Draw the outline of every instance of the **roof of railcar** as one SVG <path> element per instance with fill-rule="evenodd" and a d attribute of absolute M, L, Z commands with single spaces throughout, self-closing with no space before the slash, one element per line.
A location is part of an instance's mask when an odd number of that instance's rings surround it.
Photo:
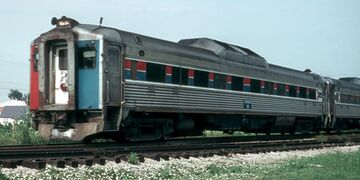
<path fill-rule="evenodd" d="M 192 57 L 195 59 L 200 59 L 208 61 L 217 64 L 227 64 L 231 66 L 240 66 L 251 67 L 251 60 L 253 59 L 262 60 L 266 63 L 263 67 L 254 65 L 254 68 L 258 69 L 262 69 L 271 73 L 276 73 L 284 75 L 289 75 L 293 77 L 297 77 L 309 81 L 314 81 L 312 76 L 308 73 L 301 71 L 267 63 L 266 60 L 259 55 L 249 49 L 234 45 L 225 43 L 219 41 L 206 38 L 188 39 L 182 40 L 177 43 L 165 40 L 155 38 L 121 30 L 109 27 L 81 24 L 80 24 L 75 27 L 86 29 L 91 32 L 98 34 L 102 34 L 105 39 L 138 46 L 139 45 L 146 47 L 149 47 L 153 49 L 160 49 L 164 50 L 168 53 L 181 56 Z M 221 56 L 215 52 L 208 49 L 197 46 L 193 46 L 187 45 L 192 43 L 184 43 L 184 41 L 193 40 L 204 40 L 213 41 L 223 46 L 228 45 L 229 47 L 234 46 L 238 47 L 242 50 L 246 52 L 247 56 L 251 56 L 252 57 L 247 59 L 249 63 L 244 65 L 243 61 L 236 59 L 227 59 Z"/>

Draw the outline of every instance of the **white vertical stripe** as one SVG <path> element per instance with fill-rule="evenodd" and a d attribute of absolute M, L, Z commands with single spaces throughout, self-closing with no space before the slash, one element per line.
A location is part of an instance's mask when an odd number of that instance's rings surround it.
<path fill-rule="evenodd" d="M 103 107 L 103 101 L 102 97 L 103 91 L 103 73 L 102 75 L 103 69 L 103 59 L 102 54 L 104 53 L 103 50 L 103 36 L 98 36 L 100 37 L 99 44 L 99 53 L 100 51 L 99 56 L 99 109 L 102 109 Z"/>

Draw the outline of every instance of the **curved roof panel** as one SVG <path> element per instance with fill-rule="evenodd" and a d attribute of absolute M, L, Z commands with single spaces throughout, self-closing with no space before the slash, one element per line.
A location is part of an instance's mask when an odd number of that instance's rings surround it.
<path fill-rule="evenodd" d="M 232 62 L 255 66 L 263 68 L 268 68 L 269 66 L 264 58 L 249 49 L 219 41 L 207 38 L 196 38 L 194 39 L 184 39 L 179 41 L 178 43 L 181 44 L 185 45 L 204 49 L 208 50 L 212 52 L 218 56 L 228 61 L 232 61 Z"/>

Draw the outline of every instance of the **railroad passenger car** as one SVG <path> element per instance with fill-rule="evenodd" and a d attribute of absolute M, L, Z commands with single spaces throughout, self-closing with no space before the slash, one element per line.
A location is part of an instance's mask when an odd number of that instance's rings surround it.
<path fill-rule="evenodd" d="M 336 80 L 318 75 L 309 71 L 299 71 L 268 63 L 265 59 L 250 49 L 208 38 L 185 39 L 175 43 L 99 25 L 82 25 L 72 18 L 63 17 L 59 19 L 53 18 L 52 22 L 56 27 L 34 39 L 31 48 L 31 76 L 30 107 L 35 125 L 43 137 L 51 139 L 64 139 L 81 140 L 85 138 L 103 137 L 117 139 L 148 140 L 179 136 L 200 135 L 205 129 L 229 132 L 237 131 L 270 133 L 275 132 L 288 133 L 328 130 L 358 128 L 360 117 L 360 86 L 358 78 L 348 78 Z"/>

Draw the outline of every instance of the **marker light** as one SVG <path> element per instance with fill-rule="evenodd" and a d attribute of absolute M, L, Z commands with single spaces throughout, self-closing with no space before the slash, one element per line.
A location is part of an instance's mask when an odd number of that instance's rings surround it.
<path fill-rule="evenodd" d="M 61 90 L 63 91 L 67 91 L 68 89 L 67 90 L 68 86 L 64 83 L 63 82 L 60 86 Z"/>

